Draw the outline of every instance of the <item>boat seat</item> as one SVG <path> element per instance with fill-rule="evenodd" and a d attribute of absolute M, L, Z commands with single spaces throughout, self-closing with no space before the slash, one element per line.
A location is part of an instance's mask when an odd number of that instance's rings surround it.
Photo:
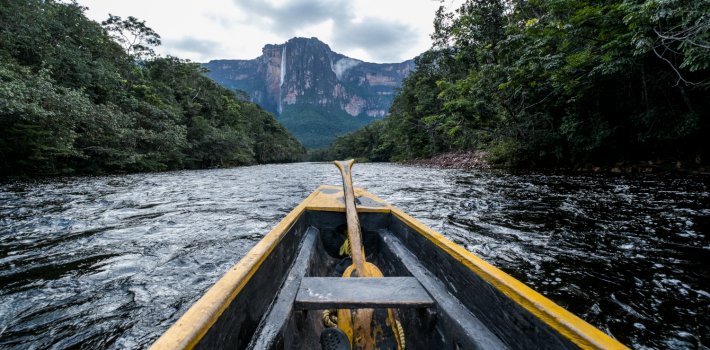
<path fill-rule="evenodd" d="M 425 308 L 434 306 L 434 301 L 415 277 L 353 278 L 326 277 L 303 277 L 295 301 L 295 309 L 306 310 L 340 308 Z"/>

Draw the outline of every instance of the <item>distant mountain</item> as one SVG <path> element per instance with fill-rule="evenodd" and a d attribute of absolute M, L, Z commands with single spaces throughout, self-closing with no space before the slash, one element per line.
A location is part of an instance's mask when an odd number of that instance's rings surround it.
<path fill-rule="evenodd" d="M 386 115 L 392 102 L 396 89 L 400 87 L 403 79 L 414 69 L 414 60 L 408 60 L 401 63 L 382 64 L 370 63 L 348 57 L 332 51 L 328 45 L 315 38 L 293 38 L 283 44 L 265 46 L 262 50 L 262 55 L 253 60 L 213 60 L 203 65 L 210 70 L 208 76 L 227 88 L 243 90 L 249 95 L 250 99 L 275 115 L 307 148 L 327 147 L 335 137 L 354 130 Z"/>

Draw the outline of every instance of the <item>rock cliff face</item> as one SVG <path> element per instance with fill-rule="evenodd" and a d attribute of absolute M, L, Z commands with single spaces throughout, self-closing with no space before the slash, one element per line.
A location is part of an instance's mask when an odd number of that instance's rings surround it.
<path fill-rule="evenodd" d="M 215 60 L 203 65 L 210 70 L 207 75 L 227 88 L 243 90 L 250 96 L 251 100 L 271 112 L 307 147 L 323 147 L 328 145 L 336 136 L 353 130 L 387 114 L 396 90 L 401 85 L 402 81 L 414 68 L 413 60 L 390 64 L 376 64 L 353 59 L 332 51 L 329 46 L 315 38 L 294 38 L 283 44 L 264 46 L 261 57 L 251 60 Z"/>

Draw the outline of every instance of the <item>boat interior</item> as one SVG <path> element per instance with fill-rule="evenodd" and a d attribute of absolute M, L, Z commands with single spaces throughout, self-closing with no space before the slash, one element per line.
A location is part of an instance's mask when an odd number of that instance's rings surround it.
<path fill-rule="evenodd" d="M 305 210 L 261 262 L 236 296 L 196 344 L 196 348 L 321 349 L 320 335 L 327 327 L 323 318 L 325 310 L 370 308 L 380 310 L 394 309 L 404 336 L 404 345 L 409 349 L 520 349 L 539 348 L 540 343 L 549 349 L 566 349 L 579 347 L 482 278 L 443 247 L 430 240 L 395 214 L 388 212 L 359 213 L 366 259 L 382 271 L 384 278 L 342 278 L 343 270 L 352 263 L 341 252 L 345 237 L 346 213 L 333 211 Z M 385 330 L 391 328 L 397 333 L 386 317 L 379 317 Z M 391 342 L 393 350 L 398 348 L 397 342 Z"/>

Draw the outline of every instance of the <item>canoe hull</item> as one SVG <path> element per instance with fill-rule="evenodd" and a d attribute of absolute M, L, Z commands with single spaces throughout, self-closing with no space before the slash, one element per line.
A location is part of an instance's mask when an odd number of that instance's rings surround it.
<path fill-rule="evenodd" d="M 511 277 L 371 194 L 359 188 L 356 192 L 360 202 L 358 209 L 368 261 L 378 266 L 387 277 L 415 277 L 435 301 L 435 306 L 427 308 L 404 308 L 397 310 L 405 332 L 408 349 L 479 349 L 500 348 L 523 349 L 537 348 L 558 349 L 577 349 L 626 348 L 613 339 Z M 201 349 L 231 349 L 260 348 L 285 349 L 320 348 L 319 336 L 324 327 L 320 310 L 302 310 L 295 307 L 293 302 L 302 278 L 336 276 L 336 267 L 341 261 L 337 250 L 345 239 L 342 231 L 345 221 L 342 193 L 337 188 L 322 186 L 289 214 L 153 345 L 154 349 L 196 348 Z"/>

